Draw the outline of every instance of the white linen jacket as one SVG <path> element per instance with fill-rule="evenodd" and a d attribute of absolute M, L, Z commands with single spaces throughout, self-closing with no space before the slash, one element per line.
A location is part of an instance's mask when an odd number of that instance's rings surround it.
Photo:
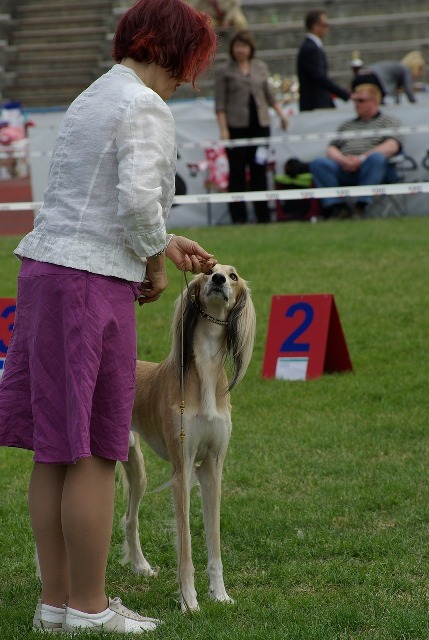
<path fill-rule="evenodd" d="M 156 254 L 166 245 L 166 222 L 174 195 L 176 162 L 175 133 L 174 121 L 170 109 L 161 98 L 144 84 L 132 70 L 117 63 L 108 72 L 98 79 L 71 104 L 60 125 L 54 148 L 47 187 L 44 193 L 44 202 L 35 220 L 34 230 L 22 239 L 14 253 L 20 258 L 25 257 L 137 282 L 145 280 L 146 257 Z"/>

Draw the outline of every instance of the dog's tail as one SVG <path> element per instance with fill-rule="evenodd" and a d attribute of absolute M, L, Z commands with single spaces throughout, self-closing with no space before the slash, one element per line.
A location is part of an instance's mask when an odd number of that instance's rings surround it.
<path fill-rule="evenodd" d="M 172 479 L 170 479 L 164 483 L 156 488 L 148 492 L 150 494 L 158 493 L 172 486 Z M 191 482 L 191 488 L 192 488 L 200 483 L 199 482 L 197 475 L 197 471 L 200 465 L 201 464 L 195 464 L 192 471 Z"/>
<path fill-rule="evenodd" d="M 172 486 L 172 479 L 169 479 L 169 480 L 152 490 L 147 492 L 149 494 L 159 493 L 160 492 Z"/>

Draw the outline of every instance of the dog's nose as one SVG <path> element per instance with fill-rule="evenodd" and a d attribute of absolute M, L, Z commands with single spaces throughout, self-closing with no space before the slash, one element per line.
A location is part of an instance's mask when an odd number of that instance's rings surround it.
<path fill-rule="evenodd" d="M 212 279 L 213 283 L 217 285 L 221 285 L 225 283 L 226 281 L 226 279 L 224 275 L 219 273 L 215 273 L 214 275 L 213 273 Z"/>

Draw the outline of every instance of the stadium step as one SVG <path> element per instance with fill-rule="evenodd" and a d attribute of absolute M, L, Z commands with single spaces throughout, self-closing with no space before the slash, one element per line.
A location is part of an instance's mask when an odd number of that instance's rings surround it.
<path fill-rule="evenodd" d="M 39 106 L 44 98 L 46 106 L 66 106 L 82 89 L 112 66 L 111 49 L 113 32 L 119 17 L 131 4 L 131 0 L 3 0 L 0 15 L 0 99 L 21 99 L 24 107 Z M 349 86 L 352 77 L 350 63 L 354 51 L 358 50 L 365 64 L 383 60 L 399 60 L 412 49 L 421 49 L 425 57 L 429 60 L 429 38 L 427 34 L 429 5 L 421 0 L 321 0 L 319 5 L 326 9 L 331 27 L 325 41 L 325 48 L 332 77 L 344 86 Z M 293 79 L 296 73 L 296 57 L 298 48 L 304 36 L 304 15 L 315 6 L 314 0 L 242 0 L 243 8 L 256 39 L 258 57 L 266 61 L 272 74 L 277 74 L 283 79 Z M 200 79 L 201 92 L 196 95 L 192 88 L 182 86 L 172 99 L 213 95 L 214 74 L 213 70 Z M 214 67 L 225 62 L 232 29 L 221 29 L 220 33 L 220 47 Z"/>

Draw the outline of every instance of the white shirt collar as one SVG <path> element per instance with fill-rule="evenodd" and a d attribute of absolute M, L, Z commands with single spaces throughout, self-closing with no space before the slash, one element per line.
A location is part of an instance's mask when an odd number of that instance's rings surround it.
<path fill-rule="evenodd" d="M 323 44 L 321 39 L 319 37 L 312 33 L 308 33 L 307 32 L 306 37 L 314 41 L 319 48 L 323 48 Z"/>

